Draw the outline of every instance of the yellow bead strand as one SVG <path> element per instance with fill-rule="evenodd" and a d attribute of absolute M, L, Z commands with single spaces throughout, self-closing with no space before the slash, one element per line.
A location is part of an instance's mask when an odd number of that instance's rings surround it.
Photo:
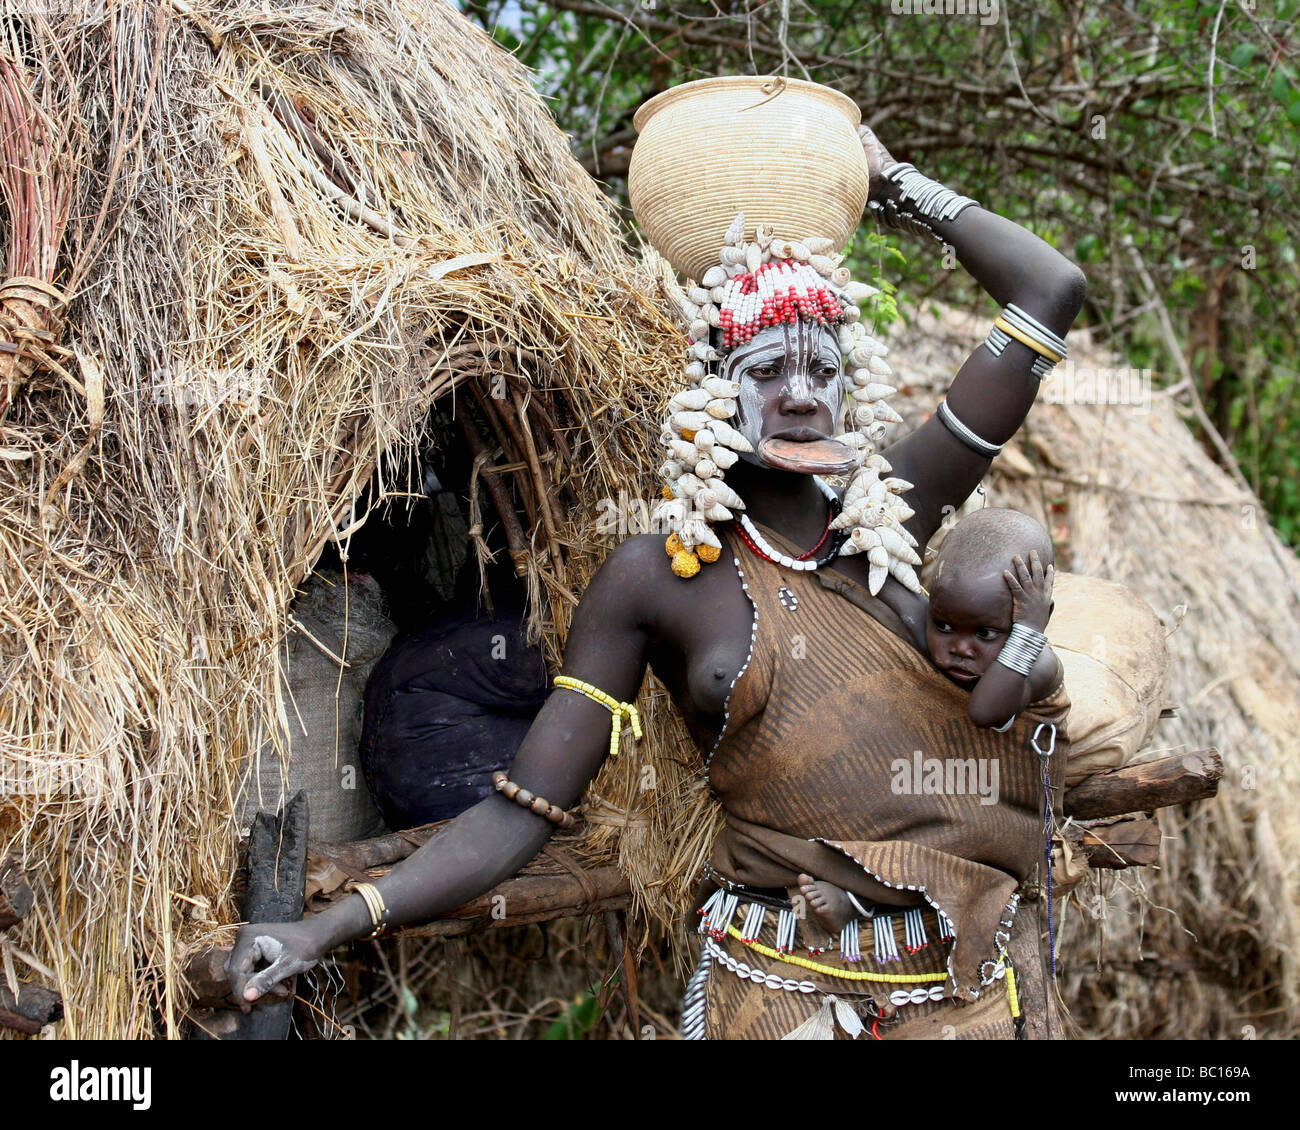
<path fill-rule="evenodd" d="M 624 717 L 628 720 L 635 738 L 642 738 L 642 728 L 638 710 L 634 704 L 621 702 L 605 692 L 587 682 L 566 676 L 557 676 L 554 680 L 554 687 L 577 691 L 610 710 L 612 717 L 612 726 L 609 752 L 612 757 L 619 753 L 619 745 Z"/>
<path fill-rule="evenodd" d="M 892 984 L 914 984 L 924 982 L 947 981 L 948 975 L 944 972 L 929 974 L 887 974 L 845 970 L 793 955 L 784 954 L 773 948 L 757 942 L 745 940 L 735 926 L 728 925 L 727 933 L 743 943 L 746 947 L 773 959 L 841 979 Z"/>

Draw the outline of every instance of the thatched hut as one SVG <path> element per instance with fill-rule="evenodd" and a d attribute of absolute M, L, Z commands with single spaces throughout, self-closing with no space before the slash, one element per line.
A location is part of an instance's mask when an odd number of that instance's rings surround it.
<path fill-rule="evenodd" d="M 346 574 L 354 540 L 417 494 L 428 449 L 467 469 L 468 547 L 489 596 L 516 584 L 551 661 L 559 654 L 571 606 L 616 531 L 600 532 L 600 499 L 649 499 L 659 407 L 677 379 L 678 349 L 657 259 L 629 255 L 608 202 L 578 164 L 517 63 L 448 7 L 411 0 L 341 0 L 276 7 L 236 0 L 34 6 L 5 0 L 0 75 L 12 149 L 4 177 L 8 256 L 0 306 L 0 710 L 0 858 L 14 856 L 36 897 L 10 935 L 18 975 L 62 992 L 67 1036 L 176 1035 L 185 1003 L 184 955 L 232 932 L 241 786 L 251 762 L 287 751 L 294 724 L 280 692 L 295 595 L 324 555 Z M 1243 1011 L 1264 1031 L 1294 1027 L 1294 821 L 1279 807 L 1277 774 L 1291 773 L 1297 642 L 1294 560 L 1281 565 L 1238 509 L 1245 504 L 1161 403 L 1144 421 L 1096 409 L 1044 406 L 1032 416 L 1022 457 L 994 471 L 1002 500 L 1037 511 L 1065 503 L 1073 568 L 1124 579 L 1161 610 L 1186 609 L 1173 650 L 1182 717 L 1157 734 L 1165 743 L 1216 744 L 1259 771 L 1259 789 L 1234 788 L 1180 825 L 1147 902 L 1108 901 L 1106 956 L 1134 960 L 1137 936 L 1154 937 L 1170 976 L 1215 970 L 1192 994 L 1130 972 L 1121 986 L 1072 962 L 1066 985 L 1093 1031 L 1156 1033 L 1160 1014 L 1212 1035 Z M 649 731 L 637 755 L 612 762 L 592 789 L 588 855 L 621 860 L 645 917 L 672 922 L 713 826 L 681 726 L 660 691 L 642 695 Z M 639 789 L 641 761 L 655 763 L 656 788 Z M 1195 952 L 1184 942 L 1184 924 L 1202 935 Z"/>
<path fill-rule="evenodd" d="M 652 274 L 625 250 L 610 209 L 512 58 L 448 7 L 409 0 L 282 5 L 194 2 L 4 6 L 3 57 L 11 136 L 37 154 L 7 153 L 8 274 L 27 281 L 0 294 L 14 347 L 0 359 L 0 758 L 0 855 L 15 853 L 37 899 L 15 937 L 30 974 L 63 992 L 67 1036 L 174 1034 L 184 999 L 177 973 L 184 950 L 235 921 L 236 794 L 250 758 L 287 747 L 293 723 L 278 693 L 292 598 L 327 546 L 344 569 L 357 528 L 420 484 L 418 452 L 442 418 L 433 441 L 475 446 L 471 547 L 483 562 L 495 554 L 526 593 L 532 625 L 555 656 L 571 607 L 598 557 L 590 535 L 598 498 L 638 495 L 653 452 L 645 442 L 677 358 Z"/>

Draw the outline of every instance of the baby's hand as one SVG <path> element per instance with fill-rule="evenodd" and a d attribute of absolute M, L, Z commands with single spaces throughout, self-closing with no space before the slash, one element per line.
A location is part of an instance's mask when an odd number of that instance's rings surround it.
<path fill-rule="evenodd" d="M 1013 599 L 1013 622 L 1021 622 L 1040 631 L 1045 630 L 1050 614 L 1054 572 L 1054 566 L 1048 565 L 1045 571 L 1036 550 L 1030 552 L 1028 566 L 1018 554 L 1013 560 L 1014 571 L 1006 570 L 1003 575 Z"/>

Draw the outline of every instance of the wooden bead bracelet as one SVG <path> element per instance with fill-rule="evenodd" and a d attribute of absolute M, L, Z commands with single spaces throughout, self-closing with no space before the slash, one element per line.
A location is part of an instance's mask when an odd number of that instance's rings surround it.
<path fill-rule="evenodd" d="M 575 823 L 573 816 L 565 810 L 509 780 L 505 771 L 495 771 L 492 776 L 494 789 L 508 799 L 528 809 L 535 814 L 543 817 L 563 830 L 567 830 L 573 827 Z"/>

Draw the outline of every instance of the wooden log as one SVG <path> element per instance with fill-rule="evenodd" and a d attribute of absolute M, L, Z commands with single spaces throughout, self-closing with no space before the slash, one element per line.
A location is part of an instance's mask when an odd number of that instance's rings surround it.
<path fill-rule="evenodd" d="M 22 871 L 17 857 L 11 855 L 0 862 L 0 929 L 7 929 L 22 920 L 30 911 L 34 903 L 34 897 Z"/>
<path fill-rule="evenodd" d="M 37 1035 L 45 1025 L 58 1021 L 63 1017 L 63 1007 L 60 993 L 34 984 L 20 984 L 17 1000 L 4 982 L 0 982 L 0 1028 L 6 1028 L 30 1035 Z"/>
<path fill-rule="evenodd" d="M 371 869 L 391 866 L 412 854 L 448 822 L 440 822 L 364 840 L 336 843 L 310 843 L 310 856 L 328 860 L 353 878 Z"/>
<path fill-rule="evenodd" d="M 1124 869 L 1129 867 L 1151 865 L 1158 857 L 1160 838 L 1159 827 L 1154 818 L 1144 814 L 1128 814 L 1082 823 L 1072 823 L 1065 828 L 1064 835 L 1072 850 L 1083 855 L 1091 867 L 1099 869 Z"/>
<path fill-rule="evenodd" d="M 1066 791 L 1063 801 L 1064 815 L 1082 819 L 1116 816 L 1192 802 L 1215 796 L 1224 770 L 1221 756 L 1214 748 L 1143 762 L 1094 774 Z"/>
<path fill-rule="evenodd" d="M 240 1008 L 240 1003 L 231 994 L 231 987 L 225 964 L 233 947 L 209 947 L 198 951 L 191 958 L 184 969 L 183 977 L 189 987 L 192 1009 L 217 1009 Z M 290 985 L 283 983 L 274 987 L 268 996 L 284 1000 L 291 994 Z"/>
<path fill-rule="evenodd" d="M 589 898 L 582 882 L 572 875 L 520 875 L 501 884 L 493 890 L 431 922 L 401 927 L 394 933 L 416 937 L 456 937 L 488 930 L 626 908 L 630 903 L 630 887 L 627 879 L 615 866 L 586 869 L 585 875 L 594 892 L 594 900 Z"/>

